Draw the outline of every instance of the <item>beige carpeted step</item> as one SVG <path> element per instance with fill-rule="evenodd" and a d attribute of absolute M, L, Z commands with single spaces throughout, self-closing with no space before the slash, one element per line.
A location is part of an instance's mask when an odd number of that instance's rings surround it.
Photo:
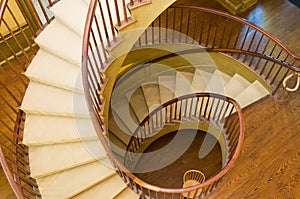
<path fill-rule="evenodd" d="M 80 72 L 81 72 L 79 67 L 71 63 L 52 54 L 42 49 L 40 49 L 37 54 L 34 58 L 30 65 L 25 74 L 29 79 L 35 81 L 72 91 L 83 93 L 83 89 Z"/>
<path fill-rule="evenodd" d="M 145 119 L 144 118 L 149 114 L 149 112 L 142 88 L 140 87 L 138 88 L 132 92 L 126 94 L 126 96 L 131 106 L 133 111 L 137 117 L 140 123 L 141 122 Z"/>
<path fill-rule="evenodd" d="M 51 53 L 76 65 L 81 66 L 81 46 L 82 40 L 79 36 L 66 26 L 55 19 L 47 26 L 47 27 L 46 31 L 42 31 L 39 35 L 35 40 L 35 41 L 40 47 L 41 48 Z"/>
<path fill-rule="evenodd" d="M 129 102 L 127 99 L 123 98 L 124 99 L 118 99 L 120 100 L 116 102 L 113 104 L 112 102 L 111 106 L 113 110 L 113 116 L 117 125 L 120 127 L 123 125 L 118 125 L 124 123 L 126 125 L 127 129 L 121 129 L 125 132 L 130 135 L 132 135 L 139 124 L 139 122 L 136 117 L 132 112 Z M 119 120 L 121 119 L 122 121 Z"/>
<path fill-rule="evenodd" d="M 240 75 L 236 73 L 230 80 L 227 84 L 226 83 L 225 90 L 226 96 L 228 96 L 233 98 L 237 96 L 238 95 L 249 86 L 250 86 L 251 83 L 244 78 Z"/>
<path fill-rule="evenodd" d="M 207 86 L 207 84 L 212 75 L 212 74 L 205 71 L 199 70 L 199 69 L 194 72 L 194 74 L 193 79 L 191 85 L 191 92 L 203 92 Z"/>
<path fill-rule="evenodd" d="M 147 99 L 146 101 L 149 112 L 153 111 L 153 110 L 161 104 L 160 99 L 159 87 L 158 83 L 147 83 L 142 85 L 142 89 L 144 94 L 145 99 Z"/>
<path fill-rule="evenodd" d="M 177 97 L 188 94 L 190 93 L 191 87 L 192 82 L 194 74 L 192 73 L 182 72 L 178 72 L 176 73 L 175 90 L 175 97 Z"/>
<path fill-rule="evenodd" d="M 106 158 L 106 153 L 103 148 L 98 139 L 94 140 L 81 142 L 68 143 L 51 145 L 37 146 L 29 147 L 29 160 L 30 164 L 31 176 L 35 178 L 39 178 L 63 171 L 82 165 L 92 162 L 96 160 Z"/>
<path fill-rule="evenodd" d="M 176 77 L 174 76 L 160 76 L 159 78 L 158 76 L 159 88 L 161 101 L 161 105 L 162 104 L 174 98 L 175 92 L 175 87 Z"/>
<path fill-rule="evenodd" d="M 120 157 L 119 160 L 119 161 L 123 163 L 127 147 L 127 145 L 112 133 L 110 131 L 109 138 L 109 144 L 112 151 Z"/>
<path fill-rule="evenodd" d="M 270 94 L 267 89 L 256 80 L 249 86 L 244 90 L 237 96 L 235 97 L 236 101 L 240 104 L 241 107 L 244 107 L 260 99 L 269 94 Z"/>
<path fill-rule="evenodd" d="M 117 196 L 120 192 L 126 188 L 126 185 L 116 173 L 115 175 L 111 177 L 106 180 L 99 183 L 91 188 L 86 190 L 80 194 L 74 197 L 74 199 L 82 199 L 95 198 L 100 197 L 104 199 L 111 199 Z"/>
<path fill-rule="evenodd" d="M 109 115 L 108 126 L 109 131 L 111 132 L 123 142 L 127 144 L 129 141 L 131 137 L 131 132 L 130 134 L 128 133 L 129 131 L 126 125 L 122 122 L 118 122 L 114 121 L 117 119 L 110 111 Z"/>
<path fill-rule="evenodd" d="M 215 70 L 215 71 L 212 75 L 210 79 L 207 83 L 207 87 L 205 89 L 206 92 L 222 94 L 223 96 L 225 93 L 225 89 L 224 89 L 227 83 L 230 81 L 231 78 L 232 77 L 218 70 Z"/>
<path fill-rule="evenodd" d="M 89 112 L 88 112 L 84 95 L 75 93 L 62 89 L 57 88 L 34 82 L 30 82 L 25 94 L 21 107 L 26 113 L 37 114 L 42 114 L 64 116 L 71 116 L 71 117 L 75 116 L 89 118 Z"/>
<path fill-rule="evenodd" d="M 83 36 L 84 29 L 88 8 L 88 7 L 87 3 L 83 0 L 64 0 L 59 3 L 54 5 L 50 10 L 54 15 L 57 20 L 61 22 L 67 26 L 79 35 Z M 66 7 L 68 10 L 68 12 L 66 12 Z"/>
<path fill-rule="evenodd" d="M 88 140 L 97 139 L 97 136 L 93 126 L 89 118 L 84 118 L 64 117 L 44 115 L 28 114 L 27 113 L 25 123 L 24 132 L 26 135 L 22 142 L 28 146 L 32 146 L 50 144 L 72 142 L 77 142 L 83 140 Z"/>
<path fill-rule="evenodd" d="M 70 198 L 95 185 L 106 180 L 115 174 L 115 170 L 109 167 L 109 165 L 105 166 L 100 161 L 95 161 L 90 163 L 79 166 L 62 172 L 56 173 L 52 175 L 36 179 L 39 186 L 39 189 L 43 197 L 49 199 L 66 198 Z"/>
<path fill-rule="evenodd" d="M 131 199 L 139 199 L 140 197 L 140 196 L 133 192 L 130 188 L 126 187 L 125 189 L 121 191 L 118 195 L 113 198 L 114 199 L 122 199 L 126 198 Z"/>

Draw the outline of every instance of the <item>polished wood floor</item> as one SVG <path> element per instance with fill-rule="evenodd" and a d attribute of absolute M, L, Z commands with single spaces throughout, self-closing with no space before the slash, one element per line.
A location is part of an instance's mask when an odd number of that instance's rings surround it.
<path fill-rule="evenodd" d="M 278 102 L 271 97 L 264 100 L 263 102 L 253 105 L 244 111 L 246 122 L 246 135 L 243 150 L 234 167 L 226 176 L 224 180 L 210 198 L 234 198 L 284 198 L 300 198 L 300 151 L 299 147 L 300 143 L 300 93 L 299 91 L 290 96 L 289 100 L 284 102 Z M 278 38 L 292 50 L 300 56 L 300 9 L 293 5 L 287 0 L 259 0 L 257 5 L 241 15 L 243 17 L 260 26 Z M 0 199 L 7 199 L 14 198 L 13 194 L 6 180 L 2 170 L 0 172 Z M 199 5 L 224 10 L 217 2 L 210 0 L 179 0 L 178 3 L 183 2 L 187 2 L 193 5 Z"/>
<path fill-rule="evenodd" d="M 142 172 L 136 174 L 138 177 L 148 183 L 167 188 L 182 187 L 183 183 L 183 176 L 185 171 L 192 169 L 200 170 L 206 176 L 206 180 L 216 175 L 221 170 L 222 164 L 222 157 L 220 145 L 216 139 L 211 135 L 204 132 L 190 129 L 184 129 L 186 130 L 181 130 L 167 134 L 155 141 L 148 147 L 139 160 L 135 169 Z M 207 150 L 208 147 L 211 150 Z"/>

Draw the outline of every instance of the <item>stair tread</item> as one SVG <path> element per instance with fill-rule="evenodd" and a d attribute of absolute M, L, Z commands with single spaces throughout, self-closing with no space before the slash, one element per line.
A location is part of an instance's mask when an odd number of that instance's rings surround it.
<path fill-rule="evenodd" d="M 81 66 L 81 53 L 82 39 L 75 33 L 67 27 L 55 19 L 47 26 L 47 27 L 44 31 L 43 30 L 35 40 L 36 43 L 43 49 L 49 52 L 78 66 Z"/>
<path fill-rule="evenodd" d="M 212 75 L 212 74 L 205 71 L 204 71 L 197 69 L 194 74 L 194 76 L 192 82 L 191 89 L 192 87 L 192 92 L 204 92 L 208 82 Z"/>
<path fill-rule="evenodd" d="M 235 98 L 237 102 L 238 102 L 241 107 L 244 107 L 260 99 L 269 94 L 270 94 L 268 90 L 263 87 L 265 86 L 262 85 L 256 80 L 249 86 L 244 90 Z"/>
<path fill-rule="evenodd" d="M 122 157 L 121 163 L 122 161 L 123 163 L 123 159 L 125 156 L 127 145 L 117 137 L 114 134 L 110 133 L 109 136 L 109 144 L 112 151 L 117 154 L 121 157 Z"/>
<path fill-rule="evenodd" d="M 104 181 L 111 176 L 115 174 L 115 170 L 109 167 L 104 165 L 99 161 L 94 161 L 94 162 L 76 167 L 65 171 L 48 176 L 42 178 L 38 178 L 37 181 L 41 193 L 44 198 L 52 199 L 61 198 L 68 198 L 72 197 L 89 188 L 100 182 Z"/>
<path fill-rule="evenodd" d="M 193 79 L 194 74 L 193 73 L 183 72 L 178 72 L 176 73 L 175 90 L 175 97 L 181 96 L 190 93 L 191 88 L 191 84 Z"/>
<path fill-rule="evenodd" d="M 127 99 L 123 98 L 121 99 L 119 99 L 119 101 L 115 103 L 111 103 L 111 106 L 113 110 L 113 115 L 116 123 L 118 124 L 123 122 L 126 126 L 128 128 L 129 132 L 125 129 L 121 129 L 123 130 L 130 135 L 132 135 L 138 126 L 139 125 L 139 121 L 137 119 L 131 112 L 132 111 L 129 103 Z M 120 127 L 122 127 L 122 123 L 121 125 L 117 125 Z M 123 121 L 118 121 L 121 120 Z M 116 117 L 115 115 L 116 113 Z"/>
<path fill-rule="evenodd" d="M 101 144 L 99 140 L 94 140 L 90 141 L 79 142 L 49 145 L 37 146 L 29 147 L 29 158 L 31 174 L 32 177 L 37 178 L 43 177 L 49 175 L 67 170 L 75 167 L 81 165 L 94 161 L 98 159 L 102 159 L 106 157 L 106 153 Z"/>
<path fill-rule="evenodd" d="M 48 52 L 42 49 L 40 49 L 37 54 L 32 61 L 30 65 L 26 71 L 25 74 L 29 79 L 49 85 L 62 88 L 69 90 L 83 93 L 83 87 L 80 72 L 81 72 L 79 67 Z"/>
<path fill-rule="evenodd" d="M 25 94 L 21 107 L 26 113 L 41 114 L 51 115 L 66 116 L 75 116 L 89 118 L 89 114 L 86 103 L 84 95 L 57 88 L 34 82 L 30 82 Z"/>
<path fill-rule="evenodd" d="M 142 122 L 145 117 L 149 114 L 147 106 L 142 89 L 141 90 L 141 87 L 138 88 L 132 92 L 127 93 L 126 96 L 131 106 L 133 111 L 137 117 L 140 123 L 141 122 Z"/>
<path fill-rule="evenodd" d="M 126 187 L 125 189 L 121 191 L 118 195 L 113 198 L 115 199 L 138 199 L 141 197 L 130 189 L 131 188 Z"/>
<path fill-rule="evenodd" d="M 28 146 L 49 144 L 70 142 L 74 142 L 82 140 L 87 140 L 96 139 L 97 137 L 96 133 L 90 119 L 84 118 L 65 117 L 53 116 L 41 115 L 31 114 L 27 114 L 25 122 L 23 143 Z"/>
<path fill-rule="evenodd" d="M 225 90 L 226 96 L 232 97 L 233 98 L 240 94 L 241 92 L 249 86 L 250 86 L 251 83 L 244 78 L 240 75 L 236 73 L 230 80 L 225 87 Z"/>
<path fill-rule="evenodd" d="M 174 76 L 162 76 L 158 77 L 159 86 L 161 102 L 162 104 L 174 98 L 175 89 L 175 85 L 176 77 Z"/>
<path fill-rule="evenodd" d="M 120 192 L 126 188 L 126 185 L 117 174 L 115 174 L 106 180 L 99 183 L 93 187 L 89 189 L 86 190 L 73 198 L 76 199 L 96 198 L 100 196 L 105 199 L 109 199 L 113 198 L 119 194 L 119 192 Z"/>
<path fill-rule="evenodd" d="M 206 92 L 222 94 L 223 96 L 225 93 L 225 89 L 224 89 L 227 83 L 230 81 L 231 78 L 232 77 L 218 70 L 215 70 L 207 84 L 207 87 L 205 89 Z"/>
<path fill-rule="evenodd" d="M 50 8 L 51 12 L 54 14 L 55 18 L 63 23 L 73 30 L 78 34 L 82 36 L 84 31 L 85 23 L 88 10 L 88 6 L 85 1 L 79 0 L 64 0 Z M 66 12 L 66 8 L 68 8 L 68 12 Z"/>
<path fill-rule="evenodd" d="M 160 104 L 159 86 L 158 83 L 147 83 L 142 85 L 142 88 L 146 101 L 149 112 L 152 112 L 155 108 L 159 106 Z"/>
<path fill-rule="evenodd" d="M 108 126 L 110 132 L 112 132 L 112 133 L 126 144 L 129 143 L 130 137 L 131 139 L 131 134 L 128 133 L 127 127 L 124 126 L 123 123 L 118 123 L 115 121 L 115 117 L 113 117 L 113 115 L 110 111 L 109 115 Z"/>

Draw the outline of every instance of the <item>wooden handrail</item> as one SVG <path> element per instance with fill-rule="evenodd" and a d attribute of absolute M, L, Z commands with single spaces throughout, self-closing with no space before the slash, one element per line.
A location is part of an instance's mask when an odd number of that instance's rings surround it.
<path fill-rule="evenodd" d="M 150 125 L 152 123 L 148 121 L 150 121 L 152 117 L 156 119 L 155 115 L 161 112 L 168 112 L 164 110 L 173 105 L 178 103 L 181 104 L 185 101 L 185 111 L 188 103 L 190 105 L 189 109 L 193 109 L 191 104 L 195 98 L 197 102 L 204 99 L 202 98 L 208 98 L 208 102 L 210 98 L 215 99 L 222 100 L 229 103 L 233 105 L 238 114 L 239 122 L 239 133 L 237 143 L 232 144 L 237 146 L 232 157 L 228 164 L 215 176 L 204 182 L 198 185 L 192 187 L 179 189 L 171 189 L 159 188 L 160 192 L 173 193 L 183 193 L 198 190 L 213 184 L 221 179 L 226 173 L 234 163 L 240 152 L 242 145 L 244 137 L 244 122 L 241 109 L 236 101 L 231 98 L 217 94 L 213 93 L 193 93 L 189 94 L 175 98 L 166 102 L 152 111 L 149 115 L 145 117 L 143 121 L 139 125 L 139 126 L 131 137 L 131 138 L 128 144 L 125 156 L 125 165 L 127 159 L 134 160 L 131 158 L 129 158 L 129 153 L 132 155 L 139 150 L 139 148 L 147 139 L 147 135 L 145 139 L 141 139 L 139 135 L 138 135 L 140 128 L 148 124 Z M 191 115 L 190 112 L 188 116 L 184 115 L 187 113 L 181 113 L 181 105 L 178 111 L 181 115 L 176 116 L 176 112 L 171 116 L 175 116 L 170 119 L 175 121 L 172 122 L 179 122 L 183 117 L 187 119 L 196 118 L 201 117 L 199 116 Z M 220 109 L 218 107 L 214 110 L 220 113 L 227 113 L 228 105 L 226 108 Z M 147 134 L 155 134 L 157 130 L 150 126 L 149 129 L 155 129 Z M 204 111 L 204 115 L 200 118 L 210 120 L 210 114 L 206 117 Z M 201 114 L 203 110 L 192 110 Z M 208 111 L 212 110 L 215 104 L 213 103 Z M 217 117 L 212 119 L 223 120 L 223 118 Z M 197 106 L 193 108 L 201 109 L 204 107 Z M 211 114 L 215 117 L 215 112 Z M 141 143 L 136 143 L 135 140 L 139 140 L 137 141 Z M 225 116 L 230 118 L 230 115 Z M 169 120 L 168 123 L 173 123 Z M 127 167 L 130 167 L 131 162 Z M 192 100 L 188 102 L 186 100 Z M 228 134 L 232 134 L 229 131 Z"/>

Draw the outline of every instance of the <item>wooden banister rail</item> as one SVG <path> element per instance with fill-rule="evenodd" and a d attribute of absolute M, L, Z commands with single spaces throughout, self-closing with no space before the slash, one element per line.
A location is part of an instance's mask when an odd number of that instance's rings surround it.
<path fill-rule="evenodd" d="M 282 85 L 284 79 L 291 74 L 300 72 L 300 56 L 296 55 L 276 38 L 261 28 L 239 17 L 220 11 L 200 7 L 181 5 L 173 5 L 158 17 L 139 39 L 136 43 L 135 47 L 147 46 L 155 44 L 176 43 L 180 43 L 197 44 L 208 51 L 222 52 L 238 60 L 258 74 L 273 90 L 273 95 L 281 96 L 281 93 L 286 91 Z"/>
<path fill-rule="evenodd" d="M 176 192 L 179 194 L 187 193 L 202 190 L 201 195 L 206 195 L 212 190 L 225 174 L 228 170 L 227 166 L 234 164 L 230 161 L 235 161 L 241 149 L 243 138 L 244 123 L 241 110 L 237 103 L 232 99 L 218 94 L 208 93 L 193 93 L 170 100 L 154 110 L 139 124 L 139 126 L 133 134 L 128 144 L 124 160 L 124 163 L 127 168 L 133 172 L 140 150 L 144 143 L 146 143 L 149 138 L 156 134 L 167 125 L 187 120 L 195 120 L 199 121 L 204 120 L 211 124 L 218 125 L 218 129 L 222 129 L 226 144 L 225 144 L 227 160 L 223 168 L 217 176 L 210 179 L 204 183 L 197 186 L 189 190 L 182 189 L 181 192 Z M 161 196 L 158 198 L 165 198 Z M 222 171 L 225 169 L 226 172 Z"/>
<path fill-rule="evenodd" d="M 38 47 L 33 40 L 46 25 L 52 21 L 52 17 L 47 14 L 48 5 L 52 5 L 59 0 L 48 0 L 48 4 L 44 5 L 41 0 L 37 2 L 38 6 L 42 9 L 42 13 L 38 13 L 31 0 L 17 1 L 19 0 L 2 0 L 0 4 L 0 22 L 1 26 L 0 39 L 0 87 L 1 91 L 0 102 L 0 160 L 2 168 L 15 194 L 18 199 L 29 198 L 41 198 L 36 181 L 30 177 L 28 150 L 26 146 L 22 144 L 25 118 L 25 113 L 19 110 L 24 94 L 29 82 L 23 74 L 37 52 Z"/>

